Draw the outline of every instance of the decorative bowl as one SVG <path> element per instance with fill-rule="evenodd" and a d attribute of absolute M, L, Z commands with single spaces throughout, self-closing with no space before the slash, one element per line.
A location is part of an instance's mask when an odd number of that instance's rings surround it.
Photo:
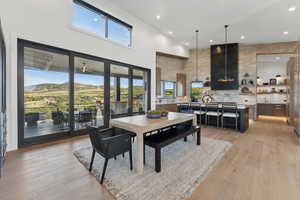
<path fill-rule="evenodd" d="M 152 119 L 156 119 L 161 118 L 161 114 L 147 114 L 146 117 Z"/>
<path fill-rule="evenodd" d="M 167 117 L 168 116 L 168 112 L 163 112 L 162 114 L 161 112 L 161 117 Z"/>

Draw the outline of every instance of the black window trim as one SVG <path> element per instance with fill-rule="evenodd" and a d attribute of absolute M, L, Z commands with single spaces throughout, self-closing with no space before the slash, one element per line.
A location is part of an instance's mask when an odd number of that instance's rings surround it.
<path fill-rule="evenodd" d="M 119 19 L 104 11 L 92 5 L 85 2 L 86 1 L 78 0 L 73 0 L 73 2 L 84 7 L 89 9 L 95 12 L 105 16 L 108 18 L 109 18 L 125 26 L 126 26 L 131 29 L 131 33 L 132 32 L 133 26 Z"/>

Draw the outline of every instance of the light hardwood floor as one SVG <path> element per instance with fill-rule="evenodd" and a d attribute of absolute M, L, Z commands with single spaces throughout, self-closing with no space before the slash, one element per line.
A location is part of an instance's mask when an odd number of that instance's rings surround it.
<path fill-rule="evenodd" d="M 193 193 L 191 200 L 246 200 L 250 199 L 257 200 L 289 200 L 300 199 L 300 147 L 290 127 L 281 119 L 263 118 L 251 124 L 251 127 L 246 134 L 242 135 L 230 130 L 224 130 L 212 128 L 203 128 L 202 132 L 204 136 L 229 141 L 233 143 L 232 147 L 199 187 Z M 91 200 L 114 199 L 77 160 L 71 153 L 76 149 L 89 144 L 88 137 L 81 137 L 53 143 L 27 148 L 14 152 L 9 152 L 4 171 L 4 175 L 0 181 L 0 200 L 54 200 L 54 199 L 65 200 L 70 199 L 75 200 L 80 199 Z"/>

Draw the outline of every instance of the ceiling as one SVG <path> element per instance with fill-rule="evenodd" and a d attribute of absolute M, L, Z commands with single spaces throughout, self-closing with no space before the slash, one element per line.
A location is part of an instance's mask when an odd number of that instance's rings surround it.
<path fill-rule="evenodd" d="M 152 25 L 167 35 L 169 35 L 179 42 L 191 48 L 195 47 L 195 30 L 199 28 L 199 47 L 208 47 L 212 44 L 217 44 L 224 43 L 224 25 L 229 23 L 229 42 L 234 42 L 250 44 L 293 41 L 299 40 L 300 35 L 300 27 L 299 23 L 300 15 L 300 0 L 205 0 L 190 0 L 188 1 L 178 0 L 109 0 L 121 8 L 127 11 L 147 23 Z M 289 8 L 293 6 L 297 7 L 294 12 L 290 12 Z M 244 35 L 245 39 L 241 40 L 240 37 Z M 158 21 L 156 17 L 158 15 L 161 17 Z M 288 31 L 288 36 L 282 33 Z M 174 34 L 169 34 L 170 30 Z M 212 43 L 208 42 L 213 39 Z"/>

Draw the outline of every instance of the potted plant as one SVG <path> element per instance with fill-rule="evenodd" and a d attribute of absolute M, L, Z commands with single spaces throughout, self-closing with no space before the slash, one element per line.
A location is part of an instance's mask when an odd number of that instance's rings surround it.
<path fill-rule="evenodd" d="M 161 111 L 157 110 L 149 110 L 151 111 L 147 111 L 146 114 L 147 118 L 160 118 L 161 116 Z"/>

